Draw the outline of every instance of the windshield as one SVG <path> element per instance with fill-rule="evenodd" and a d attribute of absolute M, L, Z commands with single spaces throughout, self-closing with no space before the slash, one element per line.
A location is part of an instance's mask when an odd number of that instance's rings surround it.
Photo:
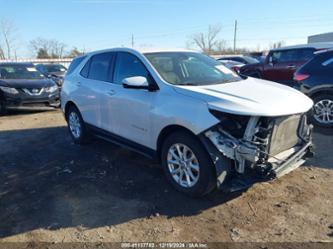
<path fill-rule="evenodd" d="M 205 55 L 193 52 L 161 52 L 157 53 L 149 53 L 145 54 L 146 57 L 155 68 L 164 80 L 169 83 L 179 85 L 203 85 L 227 83 L 242 80 L 239 76 L 224 66 L 219 62 Z"/>
<path fill-rule="evenodd" d="M 44 79 L 44 76 L 39 72 L 37 70 L 33 65 L 0 65 L 0 79 Z"/>
<path fill-rule="evenodd" d="M 63 66 L 59 64 L 53 64 L 49 65 L 44 65 L 46 72 L 50 73 L 51 72 L 65 72 L 67 71 L 66 67 Z"/>

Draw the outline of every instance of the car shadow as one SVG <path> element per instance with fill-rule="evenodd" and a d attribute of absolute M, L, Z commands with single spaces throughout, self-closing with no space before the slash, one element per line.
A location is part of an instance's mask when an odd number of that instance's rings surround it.
<path fill-rule="evenodd" d="M 39 108 L 33 107 L 21 107 L 17 108 L 9 108 L 6 113 L 5 116 L 14 116 L 25 115 L 39 113 L 46 112 L 55 111 L 59 108 L 51 107 L 37 107 Z"/>
<path fill-rule="evenodd" d="M 92 228 L 115 225 L 141 218 L 149 218 L 156 215 L 161 215 L 169 217 L 182 216 L 191 216 L 213 207 L 219 205 L 239 196 L 241 193 L 226 194 L 219 192 L 215 192 L 201 199 L 190 198 L 176 191 L 166 182 L 161 169 L 156 163 L 137 154 L 100 140 L 94 140 L 91 145 L 81 146 L 73 144 L 67 132 L 66 127 L 56 127 L 13 131 L 0 131 L 0 164 L 0 238 L 22 233 L 41 228 L 53 230 L 78 226 Z"/>
<path fill-rule="evenodd" d="M 332 154 L 333 138 L 333 129 L 315 127 L 314 132 L 313 138 L 314 146 L 314 153 L 315 151 L 314 157 L 309 159 L 306 164 L 307 165 L 311 165 L 312 167 L 316 167 L 328 169 L 333 169 L 333 158 Z"/>

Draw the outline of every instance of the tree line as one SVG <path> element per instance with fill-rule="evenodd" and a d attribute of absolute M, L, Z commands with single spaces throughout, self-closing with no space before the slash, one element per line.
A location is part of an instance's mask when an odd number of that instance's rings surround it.
<path fill-rule="evenodd" d="M 196 48 L 209 55 L 220 54 L 241 54 L 253 52 L 260 52 L 259 45 L 257 50 L 251 50 L 247 48 L 237 48 L 235 49 L 227 46 L 227 42 L 224 40 L 219 38 L 222 30 L 220 25 L 209 25 L 207 31 L 195 33 L 189 36 L 187 43 L 187 47 L 192 48 Z M 84 54 L 85 51 L 76 47 L 72 47 L 68 50 L 69 46 L 62 42 L 55 39 L 47 39 L 39 37 L 30 41 L 28 46 L 36 58 L 42 59 L 59 58 L 72 58 Z M 0 22 L 0 59 L 17 59 L 17 54 L 18 42 L 17 29 L 14 24 L 10 21 L 2 19 Z M 277 48 L 282 46 L 286 43 L 283 40 L 275 43 L 270 44 L 269 48 Z"/>
<path fill-rule="evenodd" d="M 85 51 L 77 48 L 78 47 L 72 47 L 69 49 L 68 45 L 55 39 L 47 39 L 40 37 L 31 40 L 28 45 L 29 49 L 35 57 L 39 59 L 62 58 L 73 58 L 77 56 L 81 55 L 85 53 Z M 17 59 L 17 53 L 19 45 L 18 32 L 16 27 L 12 21 L 4 19 L 0 20 L 0 59 Z"/>
<path fill-rule="evenodd" d="M 222 29 L 220 25 L 209 25 L 207 31 L 195 33 L 190 36 L 187 43 L 188 48 L 194 48 L 192 47 L 199 48 L 203 52 L 210 55 L 233 54 L 245 54 L 253 52 L 262 52 L 259 44 L 257 49 L 241 48 L 232 48 L 228 46 L 225 40 L 219 38 L 221 33 Z M 281 47 L 285 45 L 285 41 L 280 41 L 269 44 L 269 49 L 277 48 Z"/>

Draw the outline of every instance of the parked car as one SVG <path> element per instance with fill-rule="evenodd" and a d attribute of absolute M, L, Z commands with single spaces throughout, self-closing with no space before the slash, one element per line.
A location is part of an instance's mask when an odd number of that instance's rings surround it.
<path fill-rule="evenodd" d="M 295 88 L 295 83 L 293 79 L 293 75 L 298 68 L 314 57 L 314 53 L 319 50 L 325 49 L 333 47 L 333 43 L 313 43 L 315 44 L 310 44 L 285 47 L 271 50 L 263 63 L 259 63 L 245 66 L 240 69 L 240 73 L 247 76 L 269 80 L 284 84 Z"/>
<path fill-rule="evenodd" d="M 245 64 L 234 61 L 228 60 L 219 60 L 220 63 L 226 67 L 232 70 L 237 73 L 239 73 L 241 67 L 245 65 Z"/>
<path fill-rule="evenodd" d="M 217 188 L 231 191 L 248 187 L 255 182 L 270 179 L 284 175 L 304 163 L 304 158 L 311 153 L 311 127 L 306 120 L 306 113 L 312 106 L 312 100 L 299 91 L 279 84 L 252 78 L 243 79 L 214 59 L 199 53 L 185 50 L 139 51 L 127 48 L 117 48 L 94 52 L 74 59 L 66 75 L 61 94 L 61 107 L 68 123 L 68 130 L 75 143 L 81 144 L 87 142 L 90 134 L 132 149 L 142 154 L 160 161 L 169 182 L 178 190 L 192 196 L 202 196 Z"/>
<path fill-rule="evenodd" d="M 252 57 L 243 55 L 225 55 L 218 59 L 219 60 L 228 60 L 238 62 L 246 65 L 249 64 L 255 64 L 260 62 L 256 59 Z"/>
<path fill-rule="evenodd" d="M 60 64 L 50 63 L 52 64 L 37 64 L 36 66 L 37 70 L 41 72 L 44 76 L 50 78 L 55 81 L 56 84 L 60 87 L 62 86 L 64 78 L 65 72 L 66 74 L 67 69 L 66 67 Z"/>
<path fill-rule="evenodd" d="M 5 114 L 8 107 L 29 106 L 55 106 L 59 105 L 59 91 L 57 85 L 51 80 L 45 77 L 30 63 L 0 63 L 0 114 Z"/>
<path fill-rule="evenodd" d="M 302 92 L 306 94 L 312 98 L 314 102 L 314 109 L 313 107 L 310 118 L 313 124 L 320 126 L 333 128 L 333 50 L 331 50 L 320 52 L 310 61 L 299 69 L 295 74 L 294 79 L 300 84 L 300 88 Z"/>

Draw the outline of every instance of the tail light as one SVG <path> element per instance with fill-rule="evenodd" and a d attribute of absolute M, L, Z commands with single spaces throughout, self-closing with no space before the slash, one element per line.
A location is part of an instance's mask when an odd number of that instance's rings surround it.
<path fill-rule="evenodd" d="M 294 80 L 300 82 L 305 80 L 309 78 L 311 76 L 307 74 L 295 73 L 294 78 Z"/>
<path fill-rule="evenodd" d="M 239 66 L 236 66 L 232 67 L 232 70 L 237 73 L 239 74 L 240 72 L 240 67 Z"/>

